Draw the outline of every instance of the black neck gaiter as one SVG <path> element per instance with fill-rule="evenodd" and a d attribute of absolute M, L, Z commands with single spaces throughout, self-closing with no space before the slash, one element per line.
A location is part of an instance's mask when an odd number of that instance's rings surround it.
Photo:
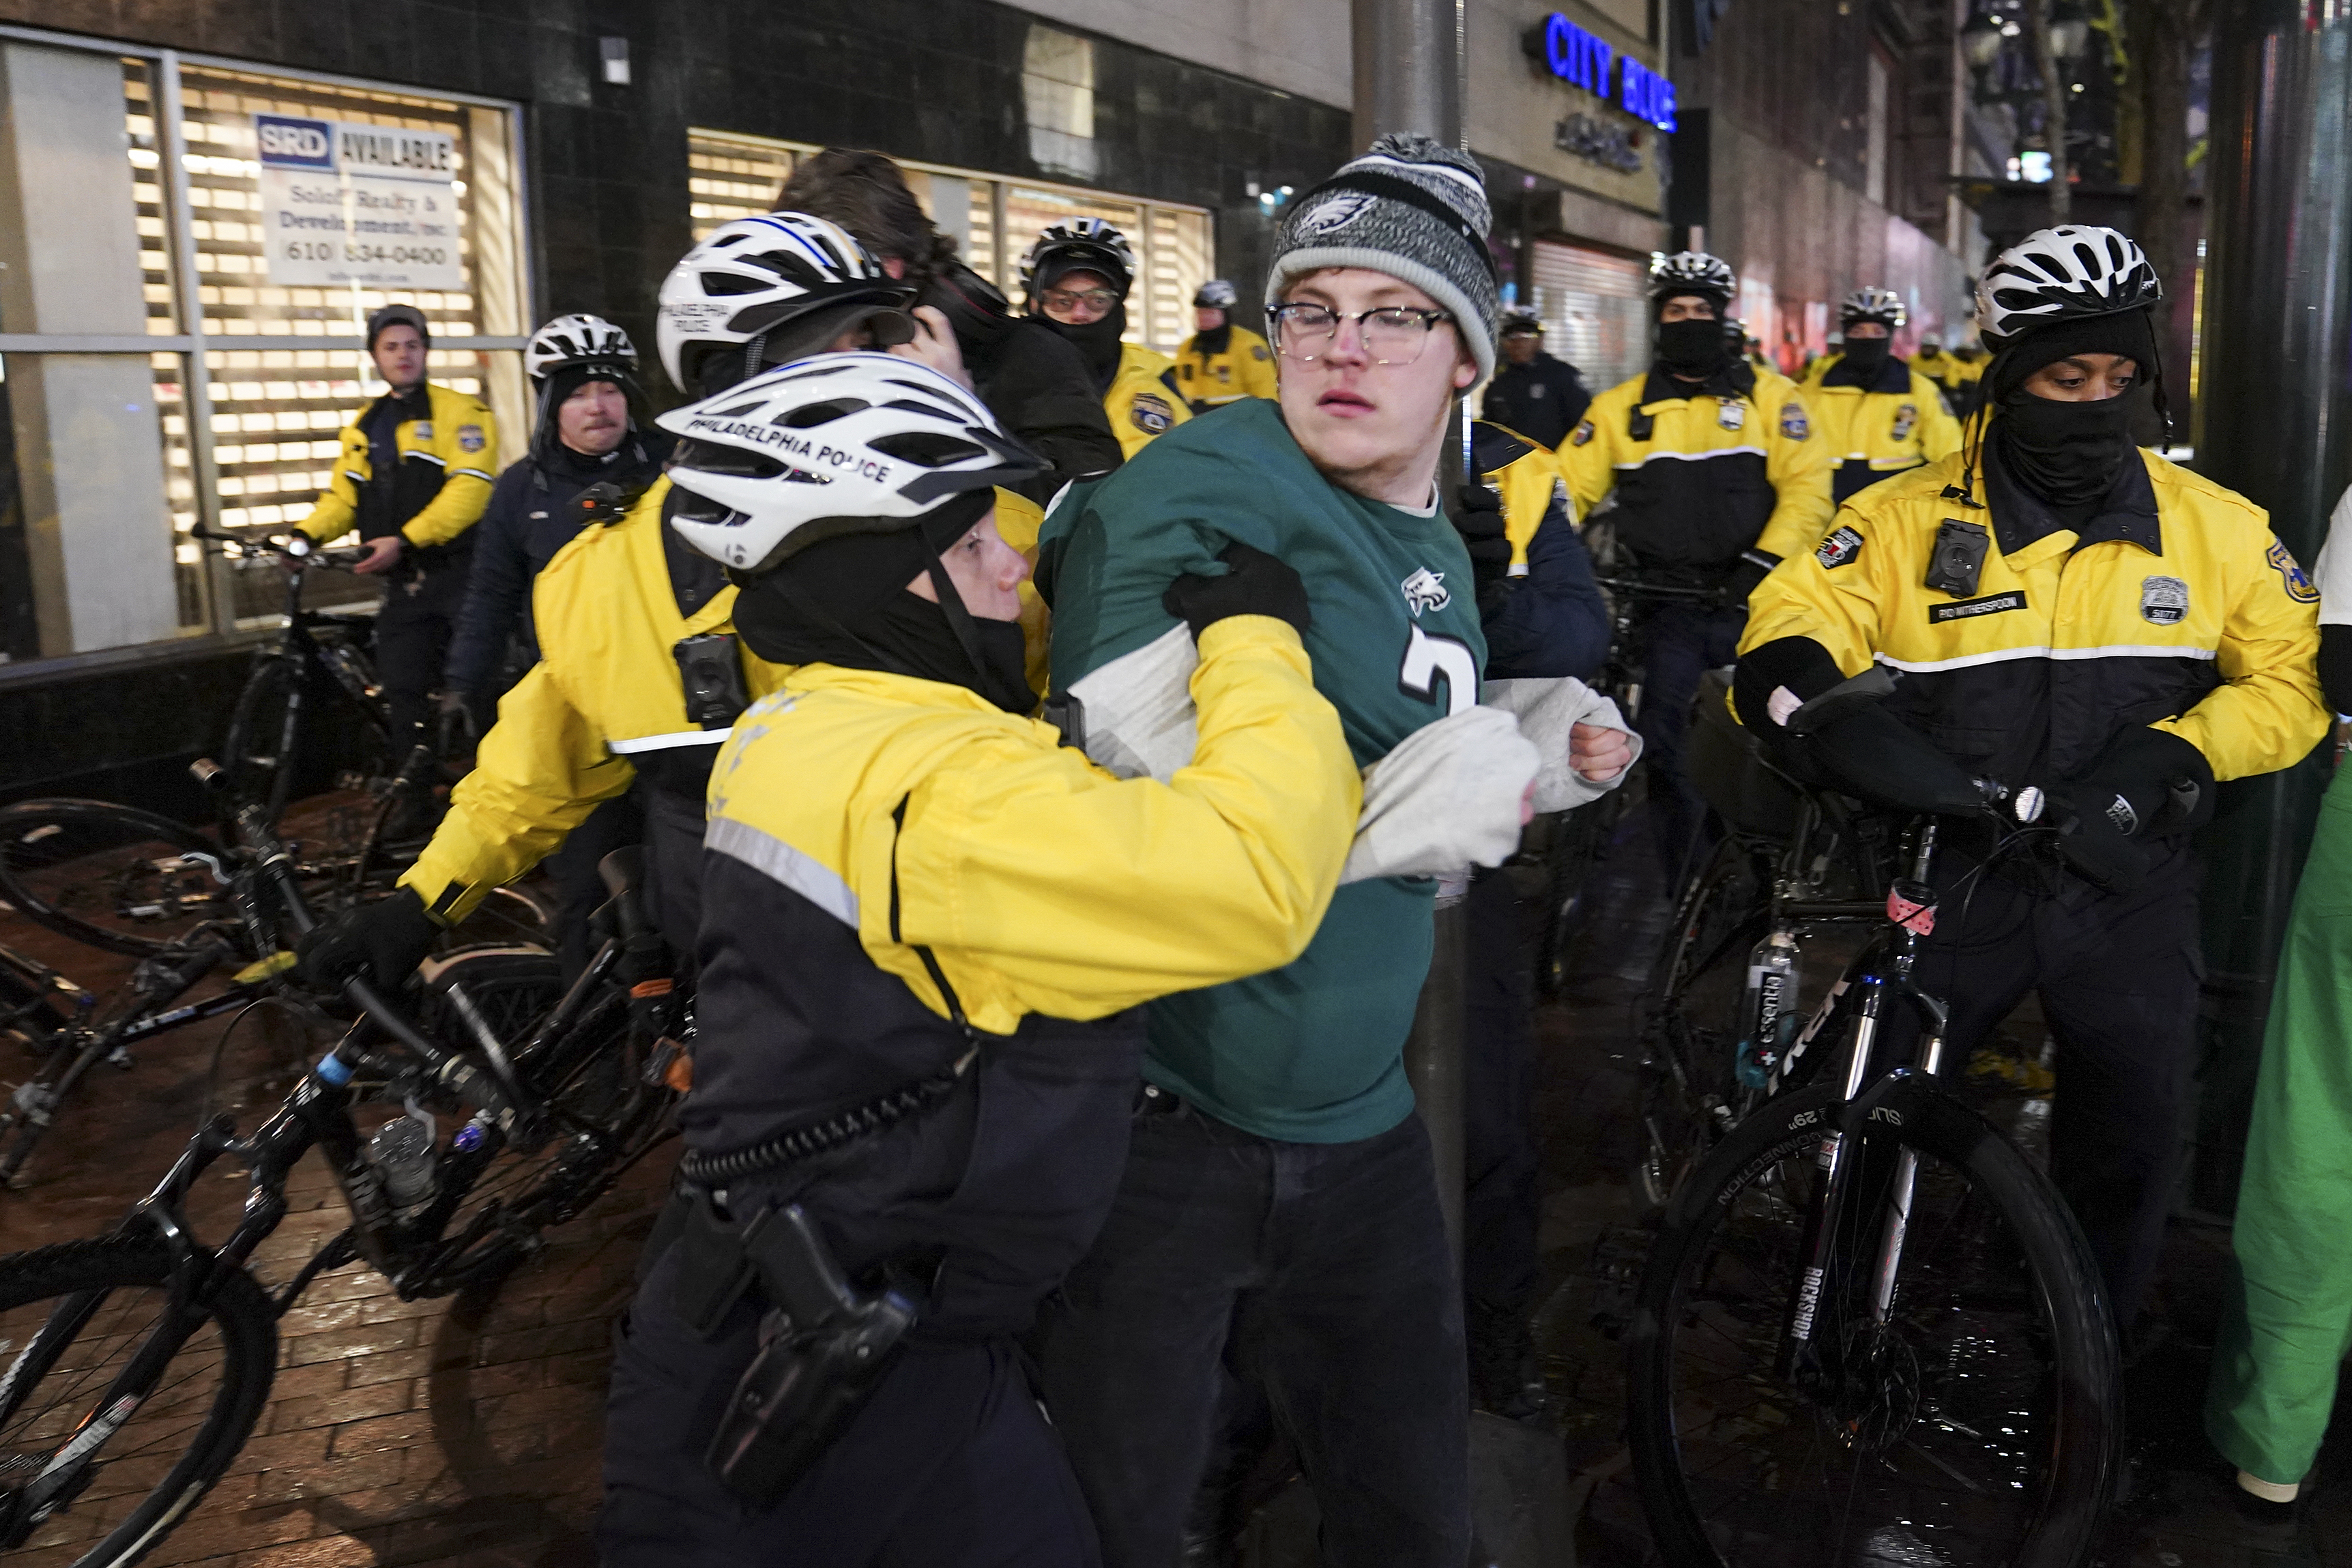
<path fill-rule="evenodd" d="M 1844 342 L 1842 357 L 1843 365 L 1866 381 L 1874 380 L 1886 363 L 1889 355 L 1890 341 L 1883 338 L 1849 339 Z"/>
<path fill-rule="evenodd" d="M 867 668 L 964 687 L 1010 712 L 1024 715 L 1036 706 L 1025 675 L 1025 645 L 1019 623 L 969 617 L 981 649 L 977 668 L 941 605 L 904 586 L 929 569 L 931 557 L 916 528 L 887 533 L 849 535 L 812 545 L 766 574 L 740 582 L 732 623 L 752 652 L 773 664 L 826 663 L 847 668 Z M 966 514 L 941 545 L 952 544 L 971 525 Z"/>
<path fill-rule="evenodd" d="M 1197 332 L 1194 341 L 1195 349 L 1205 357 L 1213 357 L 1226 353 L 1230 345 L 1231 323 L 1227 322 L 1215 328 Z"/>
<path fill-rule="evenodd" d="M 1728 357 L 1722 323 L 1710 320 L 1685 320 L 1659 324 L 1656 332 L 1656 351 L 1659 363 L 1672 374 L 1690 379 L 1701 379 L 1719 369 Z"/>
<path fill-rule="evenodd" d="M 2058 401 L 2019 392 L 2002 403 L 1991 430 L 2007 472 L 2021 486 L 2052 506 L 2070 508 L 2094 503 L 2107 495 L 2133 448 L 2129 434 L 2133 398 L 2127 395 L 2091 401 Z"/>
<path fill-rule="evenodd" d="M 1087 366 L 1098 392 L 1107 392 L 1118 369 L 1127 319 L 1123 301 L 1115 305 L 1101 320 L 1087 324 L 1072 324 L 1057 321 L 1039 311 L 1036 317 L 1078 349 Z"/>

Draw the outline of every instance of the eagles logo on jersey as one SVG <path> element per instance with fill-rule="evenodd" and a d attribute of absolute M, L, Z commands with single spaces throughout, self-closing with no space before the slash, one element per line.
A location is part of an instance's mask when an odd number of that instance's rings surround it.
<path fill-rule="evenodd" d="M 1409 610 L 1416 619 L 1426 610 L 1444 610 L 1451 602 L 1451 593 L 1443 581 L 1444 575 L 1423 567 L 1403 579 L 1401 587 Z"/>

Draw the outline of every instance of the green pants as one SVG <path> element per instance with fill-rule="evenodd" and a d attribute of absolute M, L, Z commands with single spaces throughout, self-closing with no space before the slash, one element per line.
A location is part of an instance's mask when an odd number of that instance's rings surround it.
<path fill-rule="evenodd" d="M 2325 799 L 2285 938 L 2264 1040 L 2232 1238 L 2235 1261 L 2207 1399 L 2207 1429 L 2224 1457 L 2252 1476 L 2281 1484 L 2300 1482 L 2309 1472 L 2330 1416 L 2341 1363 L 2352 1341 L 2352 768 L 2339 769 Z"/>

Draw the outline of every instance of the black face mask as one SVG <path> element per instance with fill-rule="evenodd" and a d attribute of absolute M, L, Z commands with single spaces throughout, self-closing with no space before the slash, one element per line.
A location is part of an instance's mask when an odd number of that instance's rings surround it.
<path fill-rule="evenodd" d="M 1843 344 L 1843 358 L 1846 366 L 1864 376 L 1874 377 L 1888 361 L 1891 343 L 1889 338 L 1848 338 Z"/>
<path fill-rule="evenodd" d="M 1728 357 L 1722 323 L 1712 320 L 1688 319 L 1659 324 L 1656 332 L 1656 352 L 1659 362 L 1673 374 L 1688 379 L 1702 379 L 1721 367 Z"/>
<path fill-rule="evenodd" d="M 2027 489 L 2053 506 L 2066 507 L 2093 503 L 2108 494 L 2132 449 L 2129 429 L 2133 400 L 2128 395 L 2094 401 L 2057 401 L 2021 393 L 2002 403 L 1992 430 L 2000 444 L 2000 456 L 2010 475 Z"/>
<path fill-rule="evenodd" d="M 1078 348 L 1099 390 L 1107 390 L 1118 368 L 1127 321 L 1123 301 L 1115 305 L 1101 320 L 1082 325 L 1059 322 L 1039 311 L 1035 317 Z"/>

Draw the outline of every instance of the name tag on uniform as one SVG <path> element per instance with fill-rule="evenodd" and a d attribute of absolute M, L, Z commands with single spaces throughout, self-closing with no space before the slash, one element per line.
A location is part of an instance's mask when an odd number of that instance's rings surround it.
<path fill-rule="evenodd" d="M 1931 624 L 1974 618 L 1978 616 L 2027 608 L 2026 597 L 2021 589 L 1997 595 L 1929 606 L 1928 616 Z"/>

